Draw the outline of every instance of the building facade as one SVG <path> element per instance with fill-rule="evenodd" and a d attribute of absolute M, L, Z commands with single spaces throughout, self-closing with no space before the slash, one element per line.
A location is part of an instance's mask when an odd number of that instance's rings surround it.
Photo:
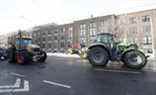
<path fill-rule="evenodd" d="M 156 53 L 156 26 L 155 28 L 156 22 L 156 9 L 152 9 L 154 10 L 148 10 L 144 11 L 136 12 L 120 15 L 117 16 L 117 31 L 118 33 L 116 34 L 120 35 L 120 38 L 126 42 L 129 43 L 136 43 L 140 46 L 139 47 L 143 49 L 145 53 L 149 52 L 153 53 L 154 56 L 156 56 L 155 51 Z"/>
<path fill-rule="evenodd" d="M 74 27 L 74 24 L 72 23 L 68 24 L 59 25 L 57 28 L 58 30 L 58 36 L 59 42 L 58 46 L 59 44 L 58 51 L 65 52 L 68 48 L 72 46 L 74 38 L 73 40 L 74 37 L 73 36 L 74 29 L 73 31 Z"/>
<path fill-rule="evenodd" d="M 151 9 L 153 10 L 147 10 L 138 12 L 134 12 L 125 14 L 117 15 L 110 15 L 97 17 L 93 17 L 86 19 L 75 21 L 71 22 L 73 23 L 58 25 L 45 25 L 37 27 L 36 27 L 32 30 L 34 30 L 32 34 L 35 43 L 36 43 L 46 50 L 47 52 L 56 50 L 59 51 L 64 51 L 68 49 L 69 47 L 78 48 L 83 45 L 84 46 L 88 46 L 95 38 L 96 34 L 101 33 L 108 32 L 113 34 L 116 35 L 117 39 L 123 42 L 128 43 L 136 43 L 146 52 L 152 52 L 156 57 L 156 9 Z"/>
<path fill-rule="evenodd" d="M 51 52 L 53 48 L 53 47 L 58 48 L 58 38 L 57 40 L 58 36 L 58 31 L 56 27 L 58 25 L 52 24 L 46 24 L 48 25 L 37 26 L 33 28 L 31 32 L 32 32 L 31 35 L 32 33 L 33 43 L 38 45 L 42 48 L 48 52 Z M 54 34 L 55 32 L 55 36 Z"/>
<path fill-rule="evenodd" d="M 63 52 L 67 49 L 68 49 L 69 46 L 72 45 L 73 39 L 73 24 L 69 24 L 59 25 L 59 26 L 55 24 L 48 24 L 50 25 L 38 26 L 33 28 L 32 33 L 33 43 L 37 44 L 46 51 L 49 52 L 58 51 Z"/>
<path fill-rule="evenodd" d="M 8 36 L 7 34 L 4 35 L 0 35 L 0 48 L 7 48 L 8 47 L 8 43 L 7 45 L 8 42 L 8 38 L 7 40 Z"/>
<path fill-rule="evenodd" d="M 75 43 L 80 43 L 82 45 L 89 46 L 91 43 L 95 38 L 97 34 L 106 32 L 113 33 L 116 26 L 115 24 L 116 22 L 115 23 L 116 16 L 114 15 L 107 15 L 109 16 L 94 17 L 87 19 L 76 21 L 74 23 L 75 32 L 74 33 L 75 36 L 74 37 L 78 40 L 75 40 Z"/>

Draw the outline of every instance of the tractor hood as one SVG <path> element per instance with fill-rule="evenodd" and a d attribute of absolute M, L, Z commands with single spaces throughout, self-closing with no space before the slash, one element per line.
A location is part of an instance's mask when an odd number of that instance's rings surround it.
<path fill-rule="evenodd" d="M 33 44 L 28 45 L 29 48 L 40 48 L 40 46 Z"/>
<path fill-rule="evenodd" d="M 27 46 L 27 50 L 30 52 L 33 52 L 35 50 L 40 50 L 40 46 L 33 44 L 31 44 Z"/>

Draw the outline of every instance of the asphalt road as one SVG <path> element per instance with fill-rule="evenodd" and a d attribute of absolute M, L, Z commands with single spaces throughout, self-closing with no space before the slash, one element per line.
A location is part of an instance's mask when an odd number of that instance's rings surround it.
<path fill-rule="evenodd" d="M 0 95 L 156 95 L 156 73 L 147 71 L 135 71 L 123 69 L 119 69 L 110 68 L 112 69 L 100 68 L 92 68 L 88 62 L 84 60 L 81 60 L 77 58 L 67 58 L 51 56 L 47 59 L 46 63 L 24 65 L 10 64 L 6 62 L 8 61 L 0 62 Z M 12 87 L 11 89 L 11 85 L 17 84 L 17 86 L 19 82 L 16 80 L 21 80 L 21 82 L 20 87 Z M 24 84 L 26 80 L 30 84 Z M 4 87 L 7 85 L 9 87 Z M 25 86 L 29 86 L 30 87 L 25 87 Z M 21 90 L 18 89 L 23 89 Z"/>

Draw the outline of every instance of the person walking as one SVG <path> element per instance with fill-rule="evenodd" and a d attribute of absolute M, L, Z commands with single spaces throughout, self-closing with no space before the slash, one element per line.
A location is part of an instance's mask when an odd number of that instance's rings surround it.
<path fill-rule="evenodd" d="M 11 47 L 9 49 L 9 63 L 15 63 L 16 61 L 16 48 L 14 44 L 11 44 Z"/>

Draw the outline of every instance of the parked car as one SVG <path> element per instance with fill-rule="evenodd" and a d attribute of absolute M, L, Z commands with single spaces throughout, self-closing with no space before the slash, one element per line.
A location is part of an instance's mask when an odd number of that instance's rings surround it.
<path fill-rule="evenodd" d="M 7 59 L 7 49 L 1 48 L 0 49 L 0 60 L 3 61 Z"/>
<path fill-rule="evenodd" d="M 54 49 L 53 52 L 54 53 L 58 52 L 58 50 L 56 49 Z"/>

